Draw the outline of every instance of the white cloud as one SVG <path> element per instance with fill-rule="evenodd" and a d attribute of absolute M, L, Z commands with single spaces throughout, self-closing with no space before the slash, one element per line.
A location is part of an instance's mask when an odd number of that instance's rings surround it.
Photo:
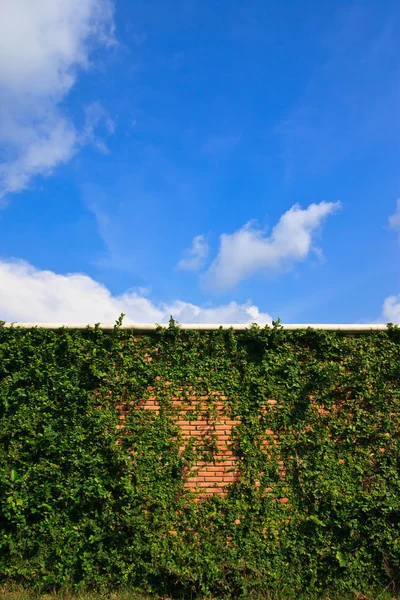
<path fill-rule="evenodd" d="M 257 306 L 251 304 L 250 302 L 241 304 L 232 301 L 225 305 L 221 305 L 214 307 L 209 307 L 205 306 L 201 307 L 182 301 L 177 301 L 172 304 L 163 306 L 165 315 L 164 322 L 168 320 L 166 315 L 171 315 L 182 323 L 221 323 L 219 324 L 230 323 L 242 324 L 253 323 L 264 324 L 272 322 L 272 317 L 266 313 L 260 312 Z"/>
<path fill-rule="evenodd" d="M 90 51 L 95 46 L 112 44 L 113 40 L 113 0 L 2 0 L 0 26 L 0 197 L 9 192 L 18 192 L 27 187 L 32 177 L 39 174 L 47 175 L 59 164 L 69 160 L 80 142 L 79 136 L 73 124 L 63 112 L 60 104 L 75 83 L 78 69 L 88 69 Z"/>
<path fill-rule="evenodd" d="M 208 255 L 209 251 L 209 247 L 204 235 L 198 235 L 193 238 L 191 248 L 185 252 L 185 257 L 178 264 L 178 268 L 184 270 L 190 270 L 192 271 L 197 270 L 203 267 Z"/>
<path fill-rule="evenodd" d="M 84 274 L 73 274 L 61 275 L 50 271 L 40 270 L 23 261 L 0 261 L 0 320 L 23 322 L 54 322 L 71 323 L 115 322 L 121 313 L 125 313 L 124 323 L 167 323 L 171 315 L 180 323 L 270 323 L 272 319 L 268 314 L 259 312 L 258 308 L 248 303 L 241 305 L 231 301 L 228 305 L 200 307 L 183 301 L 177 301 L 171 304 L 162 303 L 156 304 L 145 297 L 147 290 L 128 291 L 120 295 L 114 295 L 103 285 Z"/>
<path fill-rule="evenodd" d="M 400 294 L 394 295 L 388 297 L 384 300 L 381 320 L 387 323 L 388 322 L 400 324 Z M 392 229 L 400 233 L 400 199 L 398 199 L 396 206 L 396 211 L 393 215 L 389 217 L 389 224 Z"/>
<path fill-rule="evenodd" d="M 382 312 L 382 320 L 385 322 L 400 323 L 400 294 L 394 295 L 388 297 L 384 300 Z M 400 199 L 398 199 L 396 206 L 396 211 L 393 215 L 389 217 L 389 224 L 392 229 L 400 233 Z"/>
<path fill-rule="evenodd" d="M 105 135 L 112 135 L 115 130 L 115 123 L 109 116 L 101 104 L 97 101 L 85 107 L 85 126 L 81 138 L 81 143 L 89 143 L 100 152 L 105 154 L 109 152 L 109 150 L 104 140 L 96 132 L 100 124 L 104 124 Z"/>
<path fill-rule="evenodd" d="M 391 296 L 387 297 L 384 301 L 382 313 L 383 318 L 382 320 L 387 323 L 387 322 L 400 324 L 400 293 L 396 296 Z"/>
<path fill-rule="evenodd" d="M 397 200 L 396 210 L 395 214 L 389 217 L 389 224 L 392 229 L 396 231 L 400 232 L 400 199 Z"/>
<path fill-rule="evenodd" d="M 304 260 L 313 248 L 313 237 L 325 218 L 339 208 L 340 203 L 322 202 L 318 204 L 312 204 L 303 210 L 297 203 L 281 217 L 278 223 L 273 229 L 270 236 L 266 236 L 264 231 L 256 228 L 249 223 L 232 234 L 221 234 L 220 239 L 220 246 L 218 255 L 207 272 L 202 276 L 204 286 L 220 291 L 232 288 L 242 280 L 250 277 L 258 271 L 281 270 L 291 265 L 295 262 Z"/>

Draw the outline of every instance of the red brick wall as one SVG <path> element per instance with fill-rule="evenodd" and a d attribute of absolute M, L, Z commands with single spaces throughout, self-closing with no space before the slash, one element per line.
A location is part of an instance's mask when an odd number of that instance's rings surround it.
<path fill-rule="evenodd" d="M 183 447 L 190 438 L 200 448 L 205 440 L 214 439 L 216 444 L 216 450 L 213 454 L 213 462 L 208 462 L 201 460 L 197 461 L 188 475 L 186 486 L 198 494 L 199 499 L 215 493 L 224 493 L 224 488 L 235 480 L 237 473 L 236 461 L 229 443 L 232 429 L 240 421 L 231 419 L 224 408 L 226 398 L 215 391 L 212 400 L 207 396 L 200 396 L 194 395 L 190 396 L 172 397 L 172 403 L 175 408 L 176 425 L 181 428 Z M 140 402 L 138 408 L 158 412 L 160 407 L 158 399 L 151 394 L 147 399 Z M 129 409 L 124 405 L 118 405 L 120 423 L 117 427 L 122 431 L 125 427 L 124 423 L 126 415 Z M 187 413 L 196 411 L 197 415 L 196 420 L 191 420 Z M 210 414 L 210 405 L 212 405 L 212 414 Z M 153 391 L 150 386 L 149 393 Z"/>
<path fill-rule="evenodd" d="M 187 475 L 185 486 L 197 494 L 198 498 L 204 498 L 215 493 L 224 494 L 227 486 L 235 481 L 239 474 L 237 461 L 231 446 L 231 437 L 232 429 L 240 423 L 240 419 L 234 419 L 228 414 L 226 396 L 214 391 L 211 396 L 185 395 L 170 398 L 175 409 L 175 424 L 181 429 L 182 450 L 190 439 L 195 444 L 197 449 L 202 447 L 207 440 L 214 440 L 215 444 L 212 460 L 198 460 Z M 148 389 L 149 396 L 138 404 L 136 409 L 159 412 L 160 404 L 151 385 Z M 124 423 L 128 410 L 133 410 L 124 405 L 118 405 L 120 423 L 117 427 L 122 431 L 125 427 Z M 266 450 L 268 446 L 278 444 L 277 435 L 271 430 L 266 430 L 267 438 L 263 444 Z M 283 462 L 279 461 L 280 479 L 285 480 L 285 470 Z M 267 487 L 263 492 L 271 493 L 273 488 Z M 270 399 L 269 404 L 275 407 L 276 401 Z M 286 503 L 288 498 L 280 498 L 281 503 Z M 260 488 L 260 481 L 256 480 L 255 485 Z M 196 413 L 195 420 L 189 413 Z"/>

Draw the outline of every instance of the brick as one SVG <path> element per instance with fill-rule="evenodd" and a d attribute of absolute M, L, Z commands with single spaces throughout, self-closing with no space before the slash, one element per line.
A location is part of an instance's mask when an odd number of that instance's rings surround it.
<path fill-rule="evenodd" d="M 212 482 L 204 481 L 199 481 L 201 482 L 196 482 L 195 487 L 202 488 L 210 488 L 210 490 L 213 486 Z"/>

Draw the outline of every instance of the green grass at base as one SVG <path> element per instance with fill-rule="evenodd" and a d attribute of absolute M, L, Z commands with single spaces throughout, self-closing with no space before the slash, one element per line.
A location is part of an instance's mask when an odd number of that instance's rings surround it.
<path fill-rule="evenodd" d="M 51 593 L 44 593 L 36 590 L 17 587 L 12 587 L 0 587 L 0 600 L 173 600 L 168 597 L 160 597 L 145 595 L 137 591 L 132 591 L 128 590 L 115 592 L 102 592 L 85 591 L 75 592 L 68 590 L 62 590 Z M 242 600 L 400 600 L 400 593 L 395 594 L 385 589 L 383 590 L 376 590 L 366 594 L 362 593 L 357 593 L 344 596 L 343 594 L 337 595 L 328 594 L 320 597 L 304 595 L 300 597 L 294 598 L 285 595 L 253 594 L 246 597 L 242 596 Z M 208 596 L 201 598 L 197 597 L 196 600 L 227 600 L 225 599 Z M 195 600 L 194 598 L 183 595 L 181 599 L 174 598 L 174 600 Z"/>

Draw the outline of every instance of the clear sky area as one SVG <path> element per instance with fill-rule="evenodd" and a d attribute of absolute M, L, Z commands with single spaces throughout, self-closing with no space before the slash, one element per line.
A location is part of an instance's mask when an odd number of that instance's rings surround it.
<path fill-rule="evenodd" d="M 0 320 L 46 322 L 114 322 L 123 311 L 126 322 L 166 323 L 171 315 L 181 323 L 264 323 L 280 318 L 287 323 L 357 323 L 400 322 L 400 240 L 400 3 L 393 1 L 197 0 L 2 0 L 0 7 Z"/>

